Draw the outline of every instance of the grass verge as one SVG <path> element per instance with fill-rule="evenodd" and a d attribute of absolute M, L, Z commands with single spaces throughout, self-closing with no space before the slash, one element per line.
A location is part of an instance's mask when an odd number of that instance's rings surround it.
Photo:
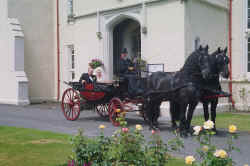
<path fill-rule="evenodd" d="M 61 134 L 46 131 L 42 131 L 33 129 L 20 128 L 14 127 L 0 126 L 0 166 L 17 166 L 15 165 L 22 166 L 67 166 L 68 156 L 71 154 L 72 148 L 69 142 L 71 135 Z M 185 166 L 184 159 L 170 159 L 168 163 L 164 166 Z"/>
<path fill-rule="evenodd" d="M 242 131 L 246 131 L 250 132 L 250 113 L 244 113 L 230 112 L 227 112 L 223 113 L 218 113 L 216 117 L 216 128 L 223 128 L 227 129 L 229 125 L 233 124 L 237 126 L 238 130 Z M 199 115 L 201 116 L 195 116 L 192 121 L 192 125 L 201 125 L 204 123 L 204 119 L 203 115 Z"/>
<path fill-rule="evenodd" d="M 71 145 L 69 144 L 69 140 L 70 136 L 69 135 L 53 133 L 51 132 L 20 128 L 0 126 L 0 166 L 17 166 L 15 165 L 22 166 L 54 166 L 66 163 L 67 159 L 70 154 L 71 150 Z"/>

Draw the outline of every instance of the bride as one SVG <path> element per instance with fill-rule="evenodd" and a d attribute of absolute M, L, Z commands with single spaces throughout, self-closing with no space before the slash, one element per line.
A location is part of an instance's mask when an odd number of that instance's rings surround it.
<path fill-rule="evenodd" d="M 102 67 L 96 67 L 98 68 L 94 69 L 94 74 L 96 77 L 96 81 L 100 83 L 112 83 L 112 81 L 105 80 L 107 79 L 105 78 L 105 76 L 106 78 L 105 73 Z"/>

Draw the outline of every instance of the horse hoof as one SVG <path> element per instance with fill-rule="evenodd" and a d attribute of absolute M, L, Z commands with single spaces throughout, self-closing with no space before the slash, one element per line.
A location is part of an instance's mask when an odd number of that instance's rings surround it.
<path fill-rule="evenodd" d="M 179 129 L 178 128 L 178 126 L 176 125 L 172 125 L 172 128 L 175 130 Z"/>
<path fill-rule="evenodd" d="M 218 129 L 214 128 L 212 130 L 215 134 L 216 136 L 217 134 L 217 130 Z"/>
<path fill-rule="evenodd" d="M 149 129 L 150 130 L 160 131 L 160 129 L 156 126 L 150 126 Z"/>
<path fill-rule="evenodd" d="M 180 135 L 180 137 L 185 138 L 189 137 L 188 136 L 187 132 L 181 132 Z"/>
<path fill-rule="evenodd" d="M 159 127 L 155 127 L 156 132 L 157 131 L 160 131 Z"/>
<path fill-rule="evenodd" d="M 150 125 L 149 130 L 157 130 L 157 127 L 153 126 L 151 126 Z"/>
<path fill-rule="evenodd" d="M 157 121 L 156 123 L 155 121 L 154 126 L 158 128 L 159 127 L 159 123 Z"/>
<path fill-rule="evenodd" d="M 188 134 L 189 132 L 192 136 L 194 132 L 195 132 L 193 128 L 189 128 L 188 130 Z"/>

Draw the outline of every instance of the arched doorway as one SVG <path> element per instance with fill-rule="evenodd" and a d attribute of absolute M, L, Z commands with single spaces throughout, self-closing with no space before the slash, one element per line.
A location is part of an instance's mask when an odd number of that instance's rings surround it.
<path fill-rule="evenodd" d="M 141 29 L 140 24 L 139 22 L 129 18 L 127 18 L 122 21 L 118 23 L 114 26 L 113 31 L 111 32 L 113 36 L 113 74 L 116 75 L 118 74 L 119 69 L 119 65 L 120 55 L 123 48 L 127 48 L 129 58 L 134 59 L 141 56 Z"/>

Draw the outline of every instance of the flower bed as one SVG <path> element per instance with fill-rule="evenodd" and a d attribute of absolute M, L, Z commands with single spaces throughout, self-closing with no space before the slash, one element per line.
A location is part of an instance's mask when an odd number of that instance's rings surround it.
<path fill-rule="evenodd" d="M 117 118 L 121 126 L 111 137 L 104 136 L 105 125 L 99 125 L 100 135 L 94 138 L 89 138 L 83 135 L 82 131 L 72 138 L 71 143 L 73 146 L 73 153 L 67 166 L 164 166 L 171 158 L 170 153 L 179 150 L 183 147 L 183 142 L 175 132 L 176 137 L 168 142 L 164 142 L 160 136 L 158 131 L 152 130 L 151 138 L 149 142 L 146 141 L 142 132 L 143 129 L 141 125 L 137 125 L 131 128 L 128 128 L 123 116 Z M 215 132 L 213 131 L 214 123 L 211 121 L 206 121 L 203 126 L 195 126 L 193 134 L 200 145 L 200 147 L 196 150 L 197 154 L 193 156 L 192 155 L 185 157 L 185 162 L 187 165 L 200 166 L 232 166 L 236 164 L 232 159 L 232 151 L 240 149 L 234 146 L 234 140 L 238 137 L 236 125 L 229 125 L 229 133 L 227 139 L 227 148 L 223 149 L 219 148 L 212 144 L 211 140 Z"/>
<path fill-rule="evenodd" d="M 185 158 L 185 162 L 187 165 L 200 166 L 231 166 L 235 165 L 235 163 L 232 159 L 232 151 L 235 150 L 239 151 L 239 150 L 236 146 L 235 148 L 233 141 L 238 138 L 237 132 L 237 127 L 234 125 L 230 125 L 228 130 L 229 134 L 227 138 L 227 149 L 220 149 L 214 145 L 212 144 L 211 140 L 212 136 L 216 133 L 212 130 L 214 128 L 214 124 L 213 122 L 209 120 L 209 121 L 205 122 L 203 126 L 196 126 L 192 129 L 194 129 L 194 133 L 192 134 L 196 135 L 196 138 L 199 144 L 200 144 L 200 148 L 197 149 L 197 158 L 199 158 L 198 162 L 194 156 L 188 156 Z"/>
<path fill-rule="evenodd" d="M 100 136 L 93 138 L 89 138 L 83 135 L 82 131 L 72 138 L 71 142 L 73 146 L 73 153 L 69 162 L 67 166 L 127 166 L 131 165 L 136 166 L 158 166 L 165 165 L 170 158 L 169 152 L 179 150 L 183 145 L 182 141 L 180 140 L 178 136 L 174 139 L 164 143 L 159 135 L 159 132 L 153 130 L 151 140 L 147 145 L 143 134 L 141 133 L 143 129 L 141 125 L 137 125 L 133 128 L 126 127 L 126 123 L 123 117 L 119 117 L 119 121 L 122 127 L 116 131 L 111 137 L 105 137 L 103 133 L 104 133 L 105 128 L 104 124 L 99 126 L 100 132 Z"/>

